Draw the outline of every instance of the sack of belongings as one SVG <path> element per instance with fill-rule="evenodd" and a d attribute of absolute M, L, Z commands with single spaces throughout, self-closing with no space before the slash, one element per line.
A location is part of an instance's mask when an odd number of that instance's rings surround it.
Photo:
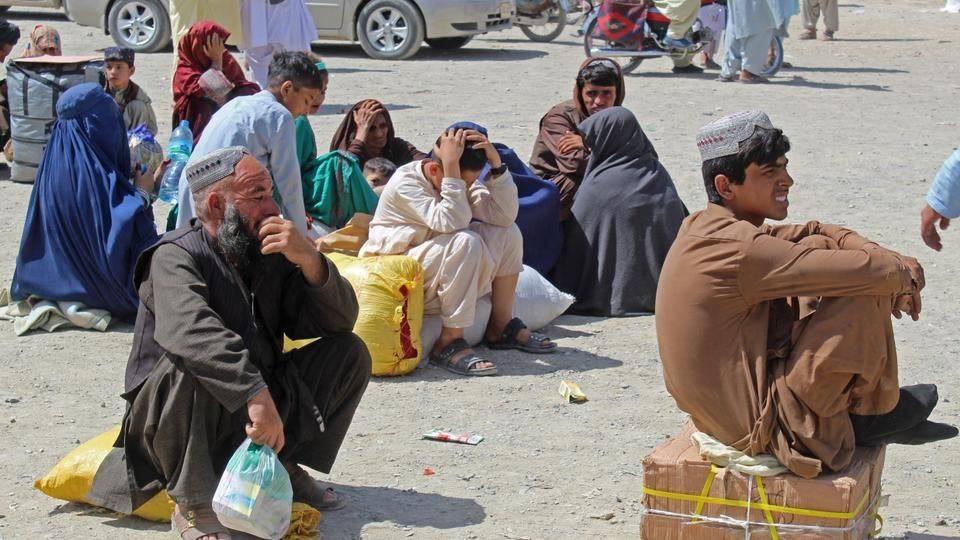
<path fill-rule="evenodd" d="M 360 311 L 354 332 L 367 346 L 372 359 L 372 375 L 377 376 L 396 376 L 408 374 L 416 369 L 422 352 L 420 337 L 423 320 L 423 271 L 419 262 L 407 256 L 387 256 L 356 258 L 336 253 L 326 255 L 353 287 L 359 301 Z"/>
<path fill-rule="evenodd" d="M 111 450 L 119 435 L 120 427 L 116 426 L 82 444 L 62 458 L 47 475 L 35 481 L 34 487 L 50 497 L 71 502 L 90 504 L 86 497 L 92 487 L 95 476 L 101 464 Z M 294 503 L 290 513 L 290 523 L 285 538 L 287 540 L 304 540 L 317 537 L 317 530 L 322 517 L 320 512 L 303 503 Z M 175 505 L 164 490 L 133 512 L 134 516 L 157 522 L 170 522 Z"/>

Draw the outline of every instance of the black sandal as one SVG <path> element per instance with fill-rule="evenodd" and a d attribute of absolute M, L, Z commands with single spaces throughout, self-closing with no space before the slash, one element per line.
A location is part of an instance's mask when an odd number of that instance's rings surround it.
<path fill-rule="evenodd" d="M 453 373 L 466 376 L 487 376 L 494 375 L 498 372 L 496 366 L 484 368 L 473 369 L 474 366 L 482 362 L 489 362 L 479 357 L 473 353 L 463 355 L 459 358 L 455 360 L 455 356 L 462 351 L 471 349 L 471 346 L 463 339 L 457 339 L 452 342 L 446 347 L 438 353 L 431 353 L 429 360 L 431 364 L 444 368 Z"/>
<path fill-rule="evenodd" d="M 555 352 L 557 348 L 556 344 L 550 341 L 548 337 L 538 332 L 531 332 L 530 338 L 526 342 L 522 343 L 515 338 L 519 332 L 528 327 L 518 318 L 514 318 L 507 324 L 498 341 L 487 341 L 488 348 L 496 350 L 503 350 L 514 349 L 529 353 L 538 353 L 549 354 Z"/>

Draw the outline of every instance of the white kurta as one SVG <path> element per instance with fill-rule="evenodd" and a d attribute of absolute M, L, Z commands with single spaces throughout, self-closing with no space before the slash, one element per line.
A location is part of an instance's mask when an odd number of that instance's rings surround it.
<path fill-rule="evenodd" d="M 424 314 L 439 314 L 446 328 L 466 328 L 473 325 L 478 297 L 490 292 L 493 280 L 497 277 L 519 274 L 522 269 L 523 250 L 521 233 L 514 222 L 519 208 L 517 189 L 509 172 L 483 182 L 476 182 L 468 188 L 462 179 L 444 177 L 439 192 L 423 174 L 422 161 L 416 161 L 399 168 L 390 180 L 380 198 L 369 232 L 369 238 L 361 250 L 360 256 L 405 254 L 419 261 L 424 269 Z"/>
<path fill-rule="evenodd" d="M 268 0 L 241 0 L 241 7 L 244 38 L 240 45 L 241 49 L 249 49 L 271 45 L 285 50 L 296 51 L 309 51 L 311 43 L 318 39 L 317 28 L 303 0 L 286 0 L 278 4 L 270 4 Z"/>

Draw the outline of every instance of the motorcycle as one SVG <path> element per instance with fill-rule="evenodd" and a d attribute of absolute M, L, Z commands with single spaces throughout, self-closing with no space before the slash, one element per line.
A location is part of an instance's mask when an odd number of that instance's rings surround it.
<path fill-rule="evenodd" d="M 629 73 L 637 69 L 645 59 L 667 57 L 679 58 L 706 51 L 711 57 L 721 43 L 726 24 L 726 0 L 702 0 L 698 18 L 686 37 L 693 43 L 693 47 L 686 49 L 675 49 L 663 44 L 670 21 L 650 0 L 642 0 L 638 2 L 621 2 L 610 0 L 603 0 L 600 8 L 591 10 L 586 16 L 581 31 L 584 37 L 584 46 L 587 57 L 601 56 L 614 58 L 621 62 L 623 73 Z M 783 65 L 783 45 L 780 37 L 775 35 L 771 43 L 771 53 L 760 76 L 772 77 Z"/>
<path fill-rule="evenodd" d="M 567 14 L 574 10 L 573 0 L 517 0 L 517 13 L 514 22 L 529 39 L 536 42 L 549 42 L 561 35 L 567 23 Z"/>

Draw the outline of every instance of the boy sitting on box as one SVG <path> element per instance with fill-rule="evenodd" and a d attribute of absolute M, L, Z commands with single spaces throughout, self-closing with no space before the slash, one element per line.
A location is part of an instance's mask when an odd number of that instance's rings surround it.
<path fill-rule="evenodd" d="M 151 104 L 151 99 L 140 87 L 131 80 L 136 70 L 134 63 L 135 53 L 132 49 L 124 47 L 111 47 L 104 50 L 106 82 L 105 91 L 115 99 L 122 113 L 125 126 L 128 131 L 137 127 L 142 124 L 155 136 L 158 131 L 156 117 Z"/>
<path fill-rule="evenodd" d="M 902 256 L 841 227 L 814 222 L 798 225 L 764 225 L 765 219 L 782 220 L 788 216 L 788 193 L 794 182 L 787 170 L 789 141 L 762 111 L 748 111 L 725 117 L 701 129 L 697 137 L 709 205 L 685 220 L 663 266 L 656 305 L 656 327 L 667 389 L 700 430 L 750 455 L 771 453 L 796 475 L 811 479 L 824 470 L 839 471 L 849 463 L 856 445 L 919 444 L 957 436 L 957 428 L 927 420 L 938 399 L 934 384 L 899 388 L 891 314 L 899 318 L 904 311 L 917 321 L 924 282 L 923 270 L 915 258 Z"/>

